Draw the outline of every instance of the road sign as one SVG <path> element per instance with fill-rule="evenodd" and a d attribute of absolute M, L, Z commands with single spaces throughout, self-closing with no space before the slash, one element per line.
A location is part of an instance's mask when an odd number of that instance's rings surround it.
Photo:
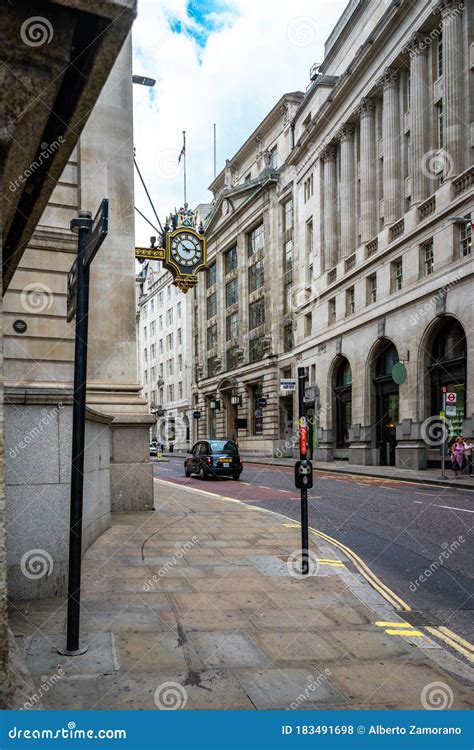
<path fill-rule="evenodd" d="M 67 281 L 67 322 L 71 322 L 74 318 L 76 312 L 77 296 L 77 260 L 74 260 L 73 264 L 68 274 Z"/>
<path fill-rule="evenodd" d="M 108 199 L 103 199 L 94 219 L 90 230 L 87 236 L 84 258 L 84 265 L 87 266 L 91 263 L 102 243 L 107 235 L 108 230 L 109 203 Z"/>
<path fill-rule="evenodd" d="M 456 404 L 448 403 L 446 405 L 446 416 L 450 417 L 451 416 L 456 416 Z"/>
<path fill-rule="evenodd" d="M 266 406 L 267 404 L 267 399 L 264 397 L 262 397 L 258 399 L 258 407 L 262 408 Z"/>
<path fill-rule="evenodd" d="M 457 394 L 453 392 L 448 392 L 446 395 L 446 403 L 449 404 L 454 404 L 454 406 L 457 402 Z"/>
<path fill-rule="evenodd" d="M 441 392 L 443 393 L 447 393 L 447 386 L 441 386 Z"/>
<path fill-rule="evenodd" d="M 296 389 L 296 380 L 294 379 L 281 379 L 280 382 L 280 390 L 285 392 L 289 392 L 290 393 L 295 391 Z"/>
<path fill-rule="evenodd" d="M 194 412 L 193 410 L 193 418 L 196 419 L 200 419 L 201 415 L 201 412 L 199 410 L 195 410 Z"/>

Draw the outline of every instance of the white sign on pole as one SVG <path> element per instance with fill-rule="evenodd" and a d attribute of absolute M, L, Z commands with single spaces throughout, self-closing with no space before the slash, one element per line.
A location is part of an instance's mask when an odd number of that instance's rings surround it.
<path fill-rule="evenodd" d="M 457 402 L 457 394 L 454 392 L 448 392 L 446 395 L 446 403 L 449 404 L 456 404 Z"/>
<path fill-rule="evenodd" d="M 294 379 L 281 379 L 280 382 L 280 390 L 286 392 L 290 393 L 295 391 L 296 389 L 296 380 Z"/>
<path fill-rule="evenodd" d="M 456 404 L 448 404 L 450 403 L 446 404 L 446 410 L 445 412 L 447 417 L 452 416 L 456 416 Z"/>

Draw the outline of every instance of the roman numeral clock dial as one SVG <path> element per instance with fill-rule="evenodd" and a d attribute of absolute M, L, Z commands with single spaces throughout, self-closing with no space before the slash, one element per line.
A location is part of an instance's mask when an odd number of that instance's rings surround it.
<path fill-rule="evenodd" d="M 193 235 L 189 233 L 184 233 L 172 239 L 171 246 L 171 255 L 174 261 L 179 265 L 183 267 L 187 270 L 192 268 L 199 264 L 202 260 L 202 249 L 201 242 Z"/>
<path fill-rule="evenodd" d="M 204 235 L 193 227 L 190 220 L 187 224 L 183 221 L 180 227 L 176 219 L 174 229 L 165 233 L 165 251 L 164 266 L 173 273 L 175 285 L 185 292 L 194 286 L 197 282 L 197 272 L 206 269 L 206 239 Z"/>

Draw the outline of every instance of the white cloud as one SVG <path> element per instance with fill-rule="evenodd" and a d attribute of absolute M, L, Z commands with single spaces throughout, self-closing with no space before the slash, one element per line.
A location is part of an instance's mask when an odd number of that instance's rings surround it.
<path fill-rule="evenodd" d="M 138 17 L 133 28 L 134 72 L 158 79 L 153 91 L 139 86 L 134 86 L 134 139 L 138 162 L 162 222 L 169 211 L 183 203 L 183 182 L 182 165 L 177 164 L 182 144 L 182 130 L 187 132 L 188 201 L 191 206 L 211 200 L 207 188 L 213 177 L 213 123 L 217 123 L 217 170 L 221 170 L 226 159 L 231 157 L 284 92 L 304 90 L 308 82 L 310 65 L 323 60 L 324 43 L 347 4 L 346 0 L 258 0 L 231 0 L 227 3 L 213 2 L 194 3 L 194 8 L 203 13 L 210 8 L 207 18 L 216 28 L 209 34 L 205 47 L 199 46 L 193 35 L 199 33 L 200 25 L 186 14 L 186 0 L 139 0 Z M 147 244 L 153 230 L 137 215 L 136 236 L 138 244 Z M 136 204 L 150 219 L 153 215 L 141 186 L 136 180 Z M 180 21 L 182 33 L 174 33 L 169 25 L 172 19 Z"/>

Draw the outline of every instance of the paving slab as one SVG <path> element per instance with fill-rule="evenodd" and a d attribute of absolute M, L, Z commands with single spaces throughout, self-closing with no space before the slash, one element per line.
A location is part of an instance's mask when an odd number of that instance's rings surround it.
<path fill-rule="evenodd" d="M 186 660 L 182 644 L 178 632 L 172 630 L 162 633 L 125 632 L 117 634 L 116 643 L 121 669 L 127 672 L 153 672 L 168 668 L 182 669 L 186 667 Z"/>
<path fill-rule="evenodd" d="M 260 632 L 256 634 L 256 639 L 275 665 L 299 662 L 306 664 L 310 661 L 317 662 L 337 659 L 344 656 L 344 650 L 335 645 L 325 636 L 331 630 L 324 630 L 324 637 L 317 633 L 310 633 L 298 631 L 294 632 Z"/>
<path fill-rule="evenodd" d="M 227 632 L 194 632 L 189 634 L 188 638 L 205 669 L 224 667 L 232 668 L 251 667 L 258 667 L 272 664 L 270 659 L 249 634 L 240 632 Z"/>
<path fill-rule="evenodd" d="M 114 636 L 109 632 L 102 632 L 98 633 L 84 633 L 80 642 L 88 645 L 88 650 L 84 655 L 73 657 L 67 657 L 59 654 L 57 648 L 64 646 L 64 636 L 41 633 L 25 638 L 24 649 L 26 665 L 29 671 L 33 676 L 37 675 L 41 676 L 56 673 L 60 670 L 67 675 L 85 675 L 112 674 L 116 672 L 117 666 Z"/>
<path fill-rule="evenodd" d="M 236 674 L 241 684 L 257 709 L 284 709 L 299 708 L 303 709 L 320 708 L 325 708 L 329 705 L 342 708 L 346 707 L 348 701 L 340 691 L 332 685 L 327 676 L 316 668 L 308 664 L 307 668 L 293 668 L 248 670 L 237 670 Z"/>

